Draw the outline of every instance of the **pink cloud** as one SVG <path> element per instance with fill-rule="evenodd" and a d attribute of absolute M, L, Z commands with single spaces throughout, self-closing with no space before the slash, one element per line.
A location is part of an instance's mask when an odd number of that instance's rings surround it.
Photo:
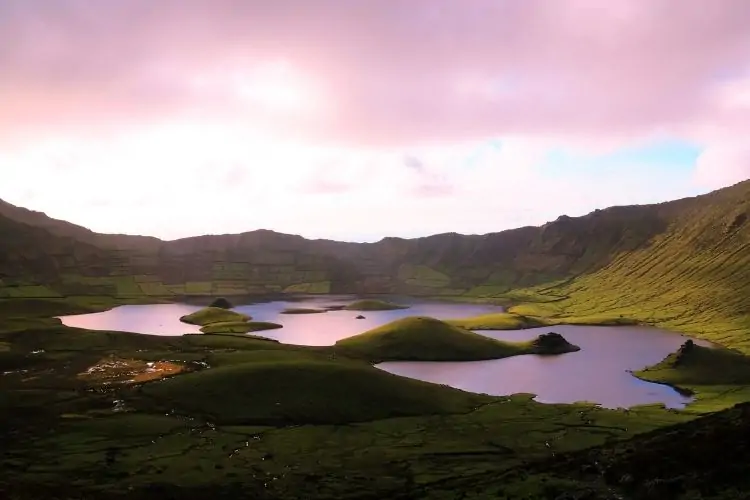
<path fill-rule="evenodd" d="M 0 110 L 0 128 L 18 132 L 25 128 L 114 126 L 175 117 L 249 121 L 287 137 L 350 143 L 405 144 L 507 134 L 581 135 L 602 133 L 639 135 L 689 121 L 700 121 L 716 112 L 711 90 L 720 79 L 732 77 L 750 57 L 750 4 L 744 0 L 683 0 L 677 9 L 671 0 L 574 0 L 555 2 L 540 0 L 478 0 L 470 5 L 448 0 L 411 0 L 343 2 L 337 0 L 260 2 L 171 0 L 93 3 L 73 0 L 5 1 L 0 12 Z M 245 99 L 235 83 L 280 60 L 294 68 L 293 76 L 319 106 L 308 114 L 274 112 Z"/>
<path fill-rule="evenodd" d="M 750 178 L 750 147 L 729 147 L 717 147 L 709 149 L 697 159 L 695 173 L 695 181 L 699 184 L 711 189 L 721 188 Z"/>
<path fill-rule="evenodd" d="M 306 234 L 342 237 L 367 230 L 380 235 L 452 231 L 487 232 L 614 204 L 648 202 L 729 184 L 750 176 L 750 3 L 746 0 L 475 0 L 466 3 L 453 0 L 272 0 L 183 0 L 96 2 L 85 0 L 0 0 L 0 196 L 21 204 L 21 193 L 30 193 L 37 208 L 103 230 L 138 232 L 173 237 L 213 231 L 232 232 L 264 227 Z M 575 182 L 545 178 L 537 168 L 551 149 L 596 155 L 656 137 L 690 140 L 704 150 L 694 169 L 694 184 L 677 186 L 635 173 Z M 205 206 L 221 206 L 234 215 L 219 222 Z M 501 148 L 487 148 L 486 137 L 501 138 Z M 107 193 L 108 206 L 95 207 L 102 192 Z"/>

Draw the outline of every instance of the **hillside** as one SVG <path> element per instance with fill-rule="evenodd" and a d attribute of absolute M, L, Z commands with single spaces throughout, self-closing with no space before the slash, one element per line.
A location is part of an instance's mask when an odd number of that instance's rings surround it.
<path fill-rule="evenodd" d="M 750 353 L 750 220 L 750 181 L 701 197 L 664 204 L 655 208 L 672 220 L 666 230 L 654 237 L 648 245 L 629 252 L 613 255 L 607 264 L 565 285 L 546 289 L 544 293 L 568 296 L 558 305 L 564 310 L 577 314 L 590 314 L 604 311 L 663 325 L 670 328 L 700 335 Z"/>
<path fill-rule="evenodd" d="M 580 350 L 580 348 L 569 343 L 559 334 L 552 333 L 541 335 L 531 342 L 511 342 L 492 339 L 436 319 L 425 317 L 406 317 L 357 335 L 340 340 L 335 345 L 338 351 L 346 355 L 362 358 L 375 363 L 387 361 L 468 361 L 496 359 L 525 354 L 561 354 Z"/>
<path fill-rule="evenodd" d="M 386 238 L 379 242 L 362 244 L 315 240 L 263 230 L 234 235 L 202 236 L 167 242 L 148 238 L 95 234 L 86 229 L 7 204 L 0 205 L 1 274 L 6 286 L 0 289 L 0 296 L 109 295 L 116 297 L 178 297 L 188 295 L 217 295 L 228 296 L 277 293 L 322 293 L 401 294 L 460 297 L 467 300 L 502 299 L 518 303 L 536 303 L 530 316 L 584 317 L 605 313 L 683 330 L 750 351 L 750 229 L 750 180 L 707 195 L 654 205 L 614 207 L 575 218 L 563 216 L 540 227 L 527 227 L 489 234 L 466 236 L 453 233 L 414 239 Z M 7 287 L 19 283 L 23 288 Z"/>

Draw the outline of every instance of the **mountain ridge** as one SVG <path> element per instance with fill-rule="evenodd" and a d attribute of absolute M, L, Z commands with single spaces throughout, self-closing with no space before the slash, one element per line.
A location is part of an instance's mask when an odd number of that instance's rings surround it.
<path fill-rule="evenodd" d="M 655 207 L 663 205 L 693 200 L 708 196 L 718 191 L 728 190 L 750 182 L 750 179 L 703 194 L 653 203 L 626 205 L 615 205 L 603 208 L 598 208 L 579 216 L 560 215 L 554 220 L 538 225 L 530 225 L 522 226 L 484 233 L 462 233 L 455 231 L 450 231 L 414 237 L 385 236 L 375 241 L 356 241 L 340 240 L 329 238 L 309 238 L 291 233 L 287 233 L 265 228 L 259 228 L 237 233 L 212 233 L 192 235 L 173 239 L 164 239 L 159 237 L 126 233 L 100 233 L 80 224 L 51 216 L 42 211 L 30 209 L 19 205 L 14 205 L 0 198 L 0 215 L 23 222 L 44 227 L 52 227 L 52 223 L 60 223 L 67 226 L 74 226 L 78 231 L 100 236 L 143 238 L 164 243 L 169 243 L 201 237 L 226 236 L 233 236 L 251 233 L 271 233 L 279 235 L 295 236 L 310 241 L 324 241 L 338 243 L 362 245 L 370 245 L 377 244 L 392 240 L 411 241 L 442 236 L 481 237 L 516 230 L 531 228 L 540 228 L 561 220 L 586 218 L 591 215 L 615 209 L 635 207 Z"/>
<path fill-rule="evenodd" d="M 529 226 L 481 235 L 446 233 L 411 239 L 387 237 L 377 242 L 359 243 L 307 238 L 268 230 L 258 230 L 235 234 L 198 236 L 169 241 L 129 235 L 104 235 L 5 203 L 0 205 L 0 297 L 106 295 L 117 298 L 148 297 L 168 298 L 195 295 L 246 295 L 292 293 L 396 294 L 453 297 L 471 300 L 497 299 L 544 304 L 545 314 L 574 315 L 610 312 L 656 324 L 709 335 L 731 332 L 735 343 L 750 350 L 750 344 L 735 338 L 750 327 L 750 214 L 750 180 L 703 195 L 655 204 L 611 207 L 577 217 L 562 216 L 541 226 Z"/>

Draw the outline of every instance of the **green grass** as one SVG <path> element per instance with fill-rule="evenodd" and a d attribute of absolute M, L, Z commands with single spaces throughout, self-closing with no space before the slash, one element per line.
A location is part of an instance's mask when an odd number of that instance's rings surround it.
<path fill-rule="evenodd" d="M 746 497 L 750 484 L 750 477 L 747 473 L 747 465 L 750 455 L 747 436 L 750 425 L 750 404 L 744 404 L 721 412 L 638 436 L 625 442 L 613 442 L 596 448 L 569 453 L 524 469 L 526 474 L 508 474 L 502 479 L 507 483 L 521 482 L 541 493 L 552 485 L 559 487 L 558 493 L 568 495 L 562 498 L 589 498 L 593 499 L 624 498 L 639 500 L 665 499 L 682 500 L 710 499 L 717 500 L 735 500 Z M 498 480 L 487 475 L 483 478 L 473 478 L 478 487 Z M 585 492 L 597 491 L 597 496 Z M 532 498 L 545 498 L 541 495 Z"/>
<path fill-rule="evenodd" d="M 301 283 L 288 286 L 284 290 L 285 293 L 321 294 L 325 294 L 330 293 L 331 287 L 331 281 L 320 281 L 322 282 L 306 283 Z"/>
<path fill-rule="evenodd" d="M 524 303 L 509 307 L 506 312 L 522 316 L 551 317 L 560 314 L 560 310 L 555 303 Z"/>
<path fill-rule="evenodd" d="M 475 489 L 494 498 L 499 490 L 514 492 L 518 484 L 500 477 L 563 453 L 618 440 L 694 417 L 653 407 L 634 408 L 629 412 L 606 410 L 589 405 L 545 405 L 533 402 L 528 394 L 501 398 L 482 396 L 391 375 L 347 356 L 340 348 L 291 346 L 240 335 L 225 334 L 166 337 L 72 329 L 46 319 L 17 317 L 13 321 L 31 328 L 0 333 L 0 362 L 27 372 L 0 376 L 0 417 L 7 432 L 0 432 L 2 443 L 0 493 L 11 492 L 19 498 L 90 498 L 95 491 L 107 499 L 126 492 L 133 497 L 228 498 L 294 498 L 317 499 L 373 497 L 453 498 Z M 151 361 L 204 362 L 211 367 L 165 380 L 134 386 L 89 386 L 76 375 L 109 356 Z M 122 411 L 115 411 L 114 400 L 121 401 Z M 112 449 L 117 457 L 108 463 L 107 457 Z M 0 323 L 11 321 L 0 315 Z"/>
<path fill-rule="evenodd" d="M 202 326 L 206 326 L 214 323 L 241 322 L 246 322 L 251 320 L 250 316 L 230 310 L 214 307 L 208 307 L 184 316 L 180 318 L 181 322 Z"/>
<path fill-rule="evenodd" d="M 408 306 L 399 305 L 386 301 L 374 299 L 367 299 L 363 300 L 359 300 L 349 304 L 343 309 L 353 311 L 380 311 L 404 309 L 408 308 Z"/>
<path fill-rule="evenodd" d="M 186 294 L 205 295 L 210 295 L 213 290 L 213 282 L 188 282 L 184 284 Z"/>
<path fill-rule="evenodd" d="M 17 298 L 44 298 L 63 297 L 60 293 L 47 286 L 41 285 L 29 285 L 25 286 L 18 286 L 0 287 L 0 297 Z"/>
<path fill-rule="evenodd" d="M 537 318 L 510 313 L 492 313 L 468 318 L 448 320 L 447 322 L 452 325 L 471 330 L 516 330 L 540 327 L 549 325 L 550 324 L 540 318 Z"/>
<path fill-rule="evenodd" d="M 144 393 L 158 402 L 161 407 L 172 408 L 207 417 L 218 423 L 238 425 L 255 424 L 271 425 L 310 424 L 336 424 L 412 415 L 436 414 L 468 411 L 490 398 L 395 376 L 362 363 L 352 362 L 313 360 L 304 355 L 295 359 L 276 359 L 231 365 L 185 375 L 144 387 Z"/>
<path fill-rule="evenodd" d="M 201 327 L 201 332 L 209 334 L 216 333 L 245 333 L 261 331 L 282 328 L 282 325 L 270 322 L 246 321 L 232 321 L 211 323 Z"/>
<path fill-rule="evenodd" d="M 545 318 L 545 321 L 552 325 L 562 325 L 603 326 L 629 326 L 643 324 L 639 320 L 618 315 L 604 314 L 594 314 L 586 316 L 570 316 L 551 318 Z"/>
<path fill-rule="evenodd" d="M 560 325 L 583 325 L 592 326 L 596 325 L 607 326 L 621 326 L 641 324 L 641 321 L 617 315 L 607 314 L 595 314 L 587 316 L 537 316 L 521 314 L 523 312 L 529 313 L 533 312 L 539 314 L 544 312 L 551 313 L 553 309 L 542 307 L 532 304 L 525 304 L 511 307 L 508 312 L 486 314 L 468 318 L 447 320 L 449 324 L 472 330 L 517 330 Z"/>
<path fill-rule="evenodd" d="M 281 314 L 299 315 L 302 314 L 317 314 L 329 312 L 325 309 L 303 308 L 287 308 L 283 310 L 282 309 Z"/>
<path fill-rule="evenodd" d="M 450 277 L 443 273 L 424 265 L 414 265 L 404 264 L 399 267 L 397 278 L 398 280 L 403 282 L 407 285 L 419 287 L 436 288 L 441 288 L 449 286 L 451 281 Z"/>
<path fill-rule="evenodd" d="M 740 352 L 722 348 L 709 348 L 696 345 L 688 349 L 683 348 L 665 358 L 662 362 L 635 373 L 641 379 L 661 383 L 688 390 L 695 394 L 696 401 L 687 408 L 693 412 L 704 413 L 722 410 L 741 402 L 750 401 L 750 358 Z"/>
<path fill-rule="evenodd" d="M 516 355 L 545 352 L 545 346 L 539 345 L 537 341 L 512 343 L 492 339 L 432 318 L 420 317 L 411 317 L 398 320 L 356 336 L 340 340 L 335 345 L 338 352 L 363 358 L 373 362 L 404 360 L 415 361 L 465 361 L 503 358 Z M 560 353 L 578 349 L 569 345 L 567 349 L 554 350 Z"/>

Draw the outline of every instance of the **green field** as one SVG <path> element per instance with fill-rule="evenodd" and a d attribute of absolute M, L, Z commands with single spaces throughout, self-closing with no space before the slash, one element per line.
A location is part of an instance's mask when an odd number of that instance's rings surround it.
<path fill-rule="evenodd" d="M 245 335 L 191 335 L 167 337 L 70 329 L 50 319 L 25 317 L 21 306 L 16 319 L 0 316 L 0 399 L 0 415 L 14 433 L 3 435 L 2 469 L 14 472 L 0 478 L 0 492 L 29 492 L 25 498 L 55 494 L 66 500 L 86 495 L 156 495 L 165 493 L 196 499 L 210 490 L 213 497 L 226 498 L 241 494 L 264 498 L 374 498 L 408 494 L 412 498 L 450 498 L 473 487 L 468 478 L 509 473 L 561 453 L 598 445 L 694 418 L 694 412 L 671 412 L 654 405 L 623 411 L 604 410 L 591 405 L 544 405 L 531 401 L 530 396 L 498 397 L 484 396 L 395 376 L 369 366 L 373 359 L 404 345 L 380 341 L 391 332 L 404 332 L 408 344 L 428 334 L 451 341 L 471 339 L 474 355 L 489 345 L 472 344 L 479 338 L 491 343 L 497 354 L 517 354 L 519 347 L 490 340 L 435 320 L 411 318 L 354 340 L 368 352 L 349 352 L 340 345 L 329 347 L 292 346 Z M 183 367 L 184 372 L 163 380 L 102 385 L 80 375 L 103 361 L 132 360 L 130 364 L 165 361 Z M 524 480 L 485 485 L 494 493 L 529 487 Z M 57 313 L 63 305 L 49 305 Z"/>

